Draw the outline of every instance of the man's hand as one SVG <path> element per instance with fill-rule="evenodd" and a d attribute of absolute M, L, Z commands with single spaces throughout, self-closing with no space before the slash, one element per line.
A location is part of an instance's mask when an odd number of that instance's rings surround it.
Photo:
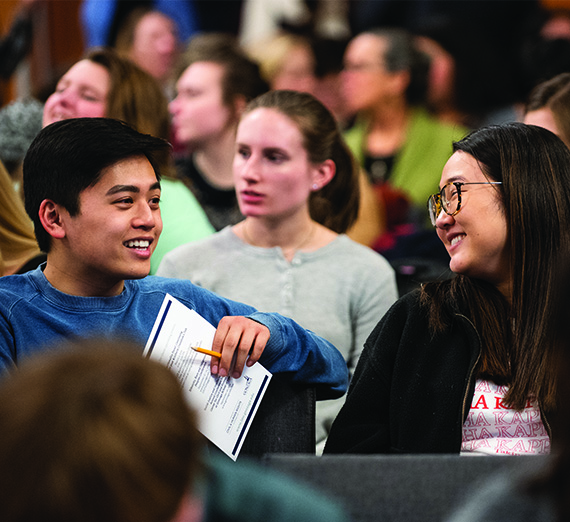
<path fill-rule="evenodd" d="M 270 336 L 270 332 L 267 327 L 257 322 L 242 316 L 226 316 L 220 320 L 213 340 L 212 349 L 222 354 L 221 360 L 212 356 L 211 365 L 211 373 L 223 377 L 230 375 L 234 378 L 240 378 L 245 364 L 249 367 L 258 361 Z M 235 355 L 234 365 L 232 365 Z"/>

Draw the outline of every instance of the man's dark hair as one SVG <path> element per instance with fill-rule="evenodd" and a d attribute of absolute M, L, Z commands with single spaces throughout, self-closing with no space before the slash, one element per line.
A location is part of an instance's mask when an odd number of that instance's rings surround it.
<path fill-rule="evenodd" d="M 49 199 L 62 206 L 73 216 L 79 213 L 79 196 L 82 191 L 98 182 L 104 169 L 130 157 L 145 156 L 151 164 L 159 181 L 160 175 L 155 158 L 156 154 L 169 148 L 170 144 L 162 139 L 139 133 L 123 122 L 107 118 L 79 118 L 57 122 L 45 127 L 32 142 L 25 157 L 23 166 L 25 205 L 26 211 L 34 223 L 35 234 L 41 250 L 49 252 L 51 236 L 47 233 L 40 222 L 38 213 L 42 200 Z"/>

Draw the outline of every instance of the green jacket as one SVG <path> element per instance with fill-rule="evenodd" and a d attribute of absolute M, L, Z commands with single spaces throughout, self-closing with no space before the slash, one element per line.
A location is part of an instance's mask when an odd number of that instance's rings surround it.
<path fill-rule="evenodd" d="M 463 126 L 446 124 L 438 121 L 424 110 L 417 108 L 413 110 L 404 146 L 397 154 L 392 172 L 389 179 L 392 186 L 401 189 L 407 194 L 415 206 L 425 207 L 429 196 L 437 191 L 443 168 L 452 153 L 452 142 L 461 139 L 468 131 Z M 360 164 L 364 167 L 364 147 L 368 121 L 359 117 L 353 127 L 345 132 L 345 140 Z"/>
<path fill-rule="evenodd" d="M 151 274 L 155 274 L 164 255 L 179 246 L 205 237 L 215 232 L 203 209 L 195 197 L 182 181 L 162 177 L 161 182 L 161 201 L 160 205 L 163 228 L 160 238 L 151 259 Z"/>
<path fill-rule="evenodd" d="M 199 482 L 198 489 L 205 501 L 204 522 L 348 522 L 348 510 L 330 494 L 316 489 L 306 483 L 255 462 L 240 459 L 234 463 L 228 458 L 213 454 L 208 457 L 206 479 Z"/>

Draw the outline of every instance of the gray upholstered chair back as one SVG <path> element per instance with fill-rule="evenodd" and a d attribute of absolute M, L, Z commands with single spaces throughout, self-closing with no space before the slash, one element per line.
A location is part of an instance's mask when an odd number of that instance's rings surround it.
<path fill-rule="evenodd" d="M 316 393 L 314 387 L 291 382 L 290 378 L 285 374 L 275 374 L 272 378 L 248 433 L 241 450 L 240 456 L 257 457 L 272 453 L 315 453 L 315 409 Z"/>
<path fill-rule="evenodd" d="M 499 471 L 514 471 L 522 466 L 527 470 L 538 469 L 545 464 L 545 457 L 535 456 L 516 457 L 508 456 L 480 456 L 466 457 L 455 455 L 328 455 L 321 457 L 297 455 L 268 455 L 263 460 L 264 464 L 293 476 L 300 481 L 304 481 L 343 503 L 354 522 L 435 522 L 444 520 L 455 508 L 471 496 L 481 481 Z"/>

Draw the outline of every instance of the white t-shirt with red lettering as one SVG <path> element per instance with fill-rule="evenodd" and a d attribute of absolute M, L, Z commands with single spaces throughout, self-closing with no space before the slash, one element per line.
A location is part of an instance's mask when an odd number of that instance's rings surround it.
<path fill-rule="evenodd" d="M 461 455 L 480 454 L 502 454 L 507 455 L 546 454 L 550 453 L 550 439 L 542 421 L 540 411 L 536 400 L 529 399 L 523 411 L 516 411 L 503 405 L 503 399 L 507 391 L 507 386 L 501 386 L 485 380 L 477 380 L 470 410 L 463 426 L 461 451 Z"/>

